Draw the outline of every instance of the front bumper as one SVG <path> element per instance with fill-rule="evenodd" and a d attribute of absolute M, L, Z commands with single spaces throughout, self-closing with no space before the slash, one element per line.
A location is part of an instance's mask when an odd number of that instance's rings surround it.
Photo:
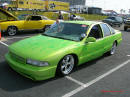
<path fill-rule="evenodd" d="M 39 67 L 26 64 L 23 64 L 16 61 L 12 59 L 9 53 L 5 55 L 6 60 L 9 64 L 12 69 L 24 76 L 33 80 L 43 80 L 51 78 L 55 76 L 56 68 L 58 66 L 53 66 Z"/>

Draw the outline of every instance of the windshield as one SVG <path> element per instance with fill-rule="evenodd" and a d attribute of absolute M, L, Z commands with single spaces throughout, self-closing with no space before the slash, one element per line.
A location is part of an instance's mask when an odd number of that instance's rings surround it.
<path fill-rule="evenodd" d="M 69 23 L 65 23 L 61 22 L 63 23 L 56 24 L 52 27 L 51 25 L 51 28 L 46 31 L 45 31 L 43 35 L 49 36 L 52 37 L 64 39 L 69 40 L 76 41 L 80 41 L 84 38 L 86 37 L 86 32 L 88 28 L 88 25 L 79 24 Z"/>

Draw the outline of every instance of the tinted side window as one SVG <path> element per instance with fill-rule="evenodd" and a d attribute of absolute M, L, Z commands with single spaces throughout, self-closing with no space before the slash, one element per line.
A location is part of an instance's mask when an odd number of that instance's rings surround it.
<path fill-rule="evenodd" d="M 111 35 L 111 32 L 109 28 L 106 24 L 101 24 L 102 30 L 103 28 L 104 37 Z"/>
<path fill-rule="evenodd" d="M 35 20 L 33 21 L 38 20 L 42 20 L 40 16 L 33 16 L 32 15 L 31 20 Z"/>
<path fill-rule="evenodd" d="M 100 25 L 97 25 L 93 26 L 88 36 L 89 37 L 93 37 L 97 39 L 99 39 L 103 37 L 102 32 Z"/>

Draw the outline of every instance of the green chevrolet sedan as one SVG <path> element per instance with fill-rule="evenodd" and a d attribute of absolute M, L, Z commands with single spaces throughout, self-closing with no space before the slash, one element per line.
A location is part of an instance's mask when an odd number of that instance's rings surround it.
<path fill-rule="evenodd" d="M 12 69 L 24 76 L 29 78 L 33 80 L 43 80 L 48 79 L 53 77 L 57 74 L 64 75 L 62 76 L 67 75 L 71 73 L 74 68 L 74 67 L 79 65 L 97 58 L 101 56 L 105 53 L 109 53 L 111 55 L 115 54 L 116 48 L 120 43 L 122 40 L 122 35 L 120 31 L 116 30 L 115 30 L 105 23 L 92 21 L 64 21 L 66 22 L 61 22 L 58 24 L 53 25 L 52 27 L 43 33 L 43 34 L 22 40 L 13 44 L 9 46 L 9 51 L 5 56 L 7 61 Z"/>

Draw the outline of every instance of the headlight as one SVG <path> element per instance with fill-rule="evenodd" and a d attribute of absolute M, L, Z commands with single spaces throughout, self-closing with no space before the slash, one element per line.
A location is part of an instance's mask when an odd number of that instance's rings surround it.
<path fill-rule="evenodd" d="M 48 66 L 49 65 L 48 62 L 37 61 L 35 60 L 29 59 L 28 58 L 26 63 L 31 65 L 38 66 Z"/>

